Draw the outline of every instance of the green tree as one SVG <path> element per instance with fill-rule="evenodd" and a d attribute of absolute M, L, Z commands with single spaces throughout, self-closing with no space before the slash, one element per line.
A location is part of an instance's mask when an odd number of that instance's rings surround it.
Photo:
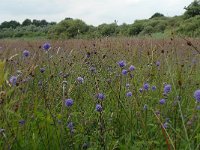
<path fill-rule="evenodd" d="M 151 19 L 160 17 L 164 17 L 164 15 L 160 13 L 156 12 L 158 13 L 156 13 L 149 18 Z"/>
<path fill-rule="evenodd" d="M 200 0 L 194 0 L 190 5 L 184 8 L 186 10 L 184 14 L 185 18 L 189 18 L 193 17 L 197 15 L 200 15 Z"/>
<path fill-rule="evenodd" d="M 32 21 L 30 19 L 26 19 L 22 22 L 22 26 L 28 26 L 32 24 Z"/>

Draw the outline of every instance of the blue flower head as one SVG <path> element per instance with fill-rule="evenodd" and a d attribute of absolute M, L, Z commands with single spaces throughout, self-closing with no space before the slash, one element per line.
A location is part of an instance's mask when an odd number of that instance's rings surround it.
<path fill-rule="evenodd" d="M 199 101 L 200 103 L 200 90 L 196 90 L 194 93 L 194 97 L 198 103 Z"/>
<path fill-rule="evenodd" d="M 162 99 L 158 102 L 162 105 L 166 103 L 166 100 L 164 99 Z"/>
<path fill-rule="evenodd" d="M 156 90 L 156 86 L 152 86 L 152 91 L 155 91 Z"/>
<path fill-rule="evenodd" d="M 49 43 L 45 43 L 43 46 L 43 49 L 47 51 L 49 50 L 51 46 L 50 45 Z"/>
<path fill-rule="evenodd" d="M 101 105 L 100 104 L 96 104 L 96 111 L 101 112 L 102 112 L 103 109 Z"/>
<path fill-rule="evenodd" d="M 9 80 L 9 81 L 13 86 L 16 85 L 17 81 L 17 77 L 15 76 L 11 76 Z"/>
<path fill-rule="evenodd" d="M 98 93 L 97 95 L 97 99 L 102 100 L 106 99 L 105 98 L 105 95 L 102 93 Z"/>
<path fill-rule="evenodd" d="M 132 96 L 132 92 L 127 92 L 126 95 L 127 97 L 131 97 Z"/>
<path fill-rule="evenodd" d="M 129 68 L 129 71 L 134 71 L 135 69 L 135 68 L 132 64 Z"/>
<path fill-rule="evenodd" d="M 149 84 L 147 83 L 146 82 L 143 86 L 144 90 L 148 90 L 149 88 Z"/>
<path fill-rule="evenodd" d="M 65 100 L 65 104 L 67 107 L 71 107 L 73 104 L 74 103 L 72 99 L 67 99 Z"/>
<path fill-rule="evenodd" d="M 24 50 L 23 53 L 24 58 L 25 57 L 29 57 L 30 53 L 28 50 Z"/>
<path fill-rule="evenodd" d="M 121 60 L 123 61 L 119 61 L 118 64 L 121 68 L 126 66 L 126 65 L 125 61 Z"/>
<path fill-rule="evenodd" d="M 79 83 L 83 83 L 84 81 L 85 80 L 81 77 L 78 77 L 77 80 Z"/>
<path fill-rule="evenodd" d="M 127 75 L 128 71 L 124 69 L 122 71 L 122 75 Z"/>
<path fill-rule="evenodd" d="M 164 93 L 167 94 L 171 91 L 171 86 L 172 85 L 168 84 L 164 86 Z"/>

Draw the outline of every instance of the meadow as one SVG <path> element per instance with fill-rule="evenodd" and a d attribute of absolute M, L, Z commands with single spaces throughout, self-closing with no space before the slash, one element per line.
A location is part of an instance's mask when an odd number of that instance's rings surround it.
<path fill-rule="evenodd" d="M 52 40 L 48 41 L 42 40 L 0 40 L 0 117 L 0 149 L 24 150 L 38 150 L 49 149 L 53 150 L 62 149 L 88 149 L 125 150 L 146 149 L 150 150 L 163 149 L 181 149 L 200 150 L 200 145 L 200 40 L 198 39 L 188 39 L 176 38 L 172 36 L 171 38 L 156 39 L 148 38 L 106 38 L 90 40 Z"/>

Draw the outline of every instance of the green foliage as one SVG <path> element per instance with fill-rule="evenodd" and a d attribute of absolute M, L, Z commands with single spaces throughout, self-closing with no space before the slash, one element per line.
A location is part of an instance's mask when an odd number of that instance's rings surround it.
<path fill-rule="evenodd" d="M 190 18 L 195 16 L 200 15 L 200 0 L 194 0 L 190 5 L 184 8 L 186 11 L 184 14 L 185 18 Z"/>
<path fill-rule="evenodd" d="M 180 25 L 177 29 L 176 31 L 180 34 L 182 34 L 192 37 L 200 37 L 200 15 L 193 17 L 186 20 L 183 20 L 185 21 L 181 24 Z"/>
<path fill-rule="evenodd" d="M 149 18 L 151 19 L 160 17 L 164 17 L 164 15 L 160 13 L 156 12 L 158 13 L 156 13 Z"/>
<path fill-rule="evenodd" d="M 113 24 L 102 24 L 97 27 L 98 32 L 103 36 L 116 36 L 118 31 L 117 32 L 117 27 L 118 27 L 116 23 L 111 23 Z"/>
<path fill-rule="evenodd" d="M 50 29 L 49 33 L 49 37 L 60 38 L 73 38 L 77 37 L 82 34 L 86 33 L 89 29 L 88 25 L 87 25 L 81 20 L 77 19 L 73 20 L 75 19 L 66 19 L 62 21 L 52 28 Z"/>

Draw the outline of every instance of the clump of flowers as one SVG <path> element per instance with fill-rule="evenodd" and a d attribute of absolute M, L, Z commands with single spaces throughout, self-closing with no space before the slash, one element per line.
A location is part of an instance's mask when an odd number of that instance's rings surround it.
<path fill-rule="evenodd" d="M 73 104 L 74 103 L 72 99 L 67 99 L 65 100 L 65 104 L 67 107 L 71 107 Z"/>

